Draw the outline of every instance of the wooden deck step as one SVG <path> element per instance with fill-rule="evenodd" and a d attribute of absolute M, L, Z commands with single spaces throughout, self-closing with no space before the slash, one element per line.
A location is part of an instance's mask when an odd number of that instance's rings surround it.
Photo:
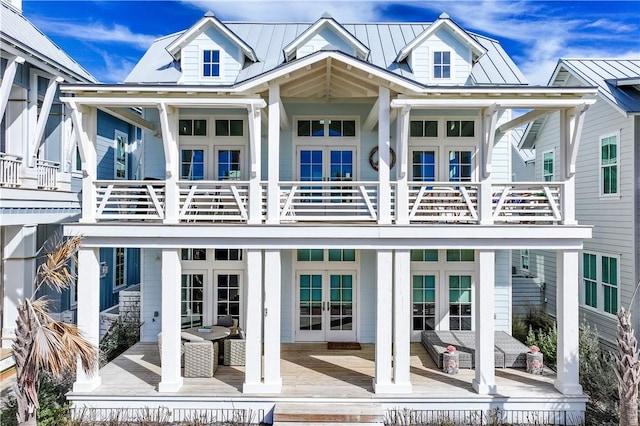
<path fill-rule="evenodd" d="M 382 408 L 377 404 L 305 404 L 288 403 L 284 404 L 276 404 L 273 416 L 273 426 L 280 426 L 315 425 L 328 426 L 333 424 L 340 425 L 379 425 L 383 423 L 384 419 L 384 414 Z"/>

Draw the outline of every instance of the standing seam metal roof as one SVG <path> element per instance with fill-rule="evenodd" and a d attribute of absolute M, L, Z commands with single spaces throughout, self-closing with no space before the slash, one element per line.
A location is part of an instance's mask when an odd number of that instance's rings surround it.
<path fill-rule="evenodd" d="M 224 22 L 227 27 L 254 49 L 259 61 L 255 63 L 250 63 L 237 75 L 236 84 L 279 67 L 284 63 L 283 49 L 312 25 L 307 23 L 254 23 Z M 369 62 L 376 66 L 407 78 L 415 80 L 413 74 L 405 62 L 399 64 L 395 62 L 398 51 L 431 25 L 430 23 L 362 23 L 358 24 L 341 24 L 344 28 L 356 37 L 371 50 Z M 468 33 L 488 50 L 473 67 L 468 85 L 521 85 L 528 84 L 525 78 L 497 41 L 480 35 Z M 147 51 L 124 81 L 128 83 L 176 83 L 180 77 L 179 64 L 175 63 L 165 48 L 183 33 L 177 33 L 156 40 Z"/>
<path fill-rule="evenodd" d="M 0 37 L 3 43 L 14 44 L 20 49 L 34 56 L 25 56 L 26 61 L 38 66 L 37 58 L 50 65 L 72 76 L 79 82 L 98 82 L 95 78 L 38 29 L 16 9 L 3 1 L 0 1 Z"/>

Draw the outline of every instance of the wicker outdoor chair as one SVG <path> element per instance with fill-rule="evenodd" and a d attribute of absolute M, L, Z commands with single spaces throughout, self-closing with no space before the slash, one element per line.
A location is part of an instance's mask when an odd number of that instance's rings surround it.
<path fill-rule="evenodd" d="M 183 376 L 186 378 L 209 378 L 213 376 L 218 366 L 218 346 L 217 342 L 205 341 L 200 341 L 196 342 L 185 342 L 183 346 L 185 351 L 184 356 L 184 372 Z"/>

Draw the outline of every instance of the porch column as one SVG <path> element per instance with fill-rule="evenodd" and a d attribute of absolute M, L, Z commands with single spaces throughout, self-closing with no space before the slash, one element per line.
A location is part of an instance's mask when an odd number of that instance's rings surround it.
<path fill-rule="evenodd" d="M 174 224 L 179 222 L 179 194 L 178 181 L 180 178 L 180 163 L 178 143 L 178 113 L 176 108 L 162 102 L 157 105 L 159 113 L 165 159 L 165 212 L 164 223 Z"/>
<path fill-rule="evenodd" d="M 279 164 L 280 150 L 280 116 L 282 106 L 280 96 L 280 86 L 272 83 L 269 87 L 268 126 L 268 148 L 267 152 L 268 158 L 267 208 L 267 224 L 278 224 L 280 221 L 280 205 L 279 172 L 280 168 Z"/>
<path fill-rule="evenodd" d="M 252 104 L 248 109 L 249 144 L 250 152 L 250 173 L 249 180 L 248 219 L 247 224 L 260 224 L 262 221 L 262 190 L 260 181 L 261 179 L 261 110 L 256 105 Z"/>
<path fill-rule="evenodd" d="M 397 161 L 396 170 L 397 182 L 395 206 L 396 208 L 396 223 L 401 224 L 408 224 L 410 220 L 409 217 L 409 199 L 408 176 L 408 138 L 409 132 L 410 110 L 410 106 L 403 106 L 400 110 L 397 121 L 397 134 L 396 143 Z"/>
<path fill-rule="evenodd" d="M 573 152 L 577 150 L 577 146 L 580 137 L 582 122 L 582 116 L 577 124 L 576 121 L 576 114 L 571 114 L 566 110 L 560 110 L 559 149 L 559 157 L 558 172 L 559 176 L 564 182 L 561 194 L 561 206 L 562 224 L 570 225 L 577 224 L 575 216 L 575 161 Z"/>
<path fill-rule="evenodd" d="M 410 350 L 411 316 L 410 267 L 410 251 L 407 249 L 395 249 L 394 272 L 394 290 L 393 294 L 394 314 L 393 323 L 394 333 L 393 331 L 394 389 L 394 393 L 412 393 L 412 386 L 410 380 Z"/>
<path fill-rule="evenodd" d="M 85 107 L 78 105 L 73 101 L 68 102 L 70 107 L 72 120 L 78 142 L 78 146 L 81 158 L 83 175 L 82 184 L 82 216 L 79 222 L 84 223 L 96 223 L 96 215 L 97 201 L 95 187 L 95 182 L 97 178 L 97 155 L 96 150 L 97 128 L 97 109 Z"/>
<path fill-rule="evenodd" d="M 496 394 L 494 349 L 495 331 L 494 307 L 495 267 L 495 250 L 480 249 L 478 253 L 478 275 L 474 299 L 475 321 L 475 377 L 472 384 L 478 394 Z"/>
<path fill-rule="evenodd" d="M 266 249 L 264 256 L 264 278 L 265 282 L 264 301 L 264 342 L 269 342 L 264 347 L 264 384 L 261 390 L 262 393 L 277 393 L 281 392 L 282 382 L 280 367 L 281 321 L 281 254 L 279 249 L 274 250 Z"/>
<path fill-rule="evenodd" d="M 37 226 L 33 225 L 21 226 L 5 226 L 0 229 L 0 242 L 3 248 L 0 254 L 0 262 L 3 262 L 0 272 L 4 274 L 4 303 L 2 313 L 3 317 L 2 348 L 11 348 L 15 335 L 16 321 L 18 317 L 18 303 L 32 295 L 36 266 L 37 236 Z"/>
<path fill-rule="evenodd" d="M 84 335 L 87 340 L 97 347 L 99 346 L 99 314 L 100 292 L 100 261 L 98 248 L 80 247 L 78 251 L 78 258 L 77 262 L 78 270 L 77 301 L 77 325 Z M 91 392 L 101 385 L 101 378 L 98 374 L 98 367 L 90 374 L 85 373 L 80 362 L 77 362 L 76 380 L 73 386 L 73 392 Z"/>
<path fill-rule="evenodd" d="M 582 388 L 579 382 L 579 308 L 578 304 L 579 298 L 578 292 L 579 260 L 579 250 L 558 250 L 556 258 L 557 268 L 557 316 L 558 328 L 557 351 L 557 377 L 554 385 L 562 394 L 569 395 L 582 394 Z"/>
<path fill-rule="evenodd" d="M 262 265 L 262 251 L 258 249 L 247 249 L 247 305 L 248 307 L 246 317 L 246 350 L 245 373 L 245 381 L 243 385 L 243 393 L 257 393 L 262 392 L 263 387 L 262 378 L 262 331 L 263 314 Z"/>
<path fill-rule="evenodd" d="M 377 251 L 377 274 L 376 317 L 375 360 L 375 376 L 373 382 L 374 393 L 386 393 L 393 392 L 392 375 L 392 304 L 393 254 L 391 250 L 383 249 Z"/>
<path fill-rule="evenodd" d="M 162 342 L 161 365 L 161 381 L 158 388 L 158 392 L 177 392 L 183 384 L 180 368 L 181 362 L 181 338 L 180 334 L 181 330 L 180 312 L 181 298 L 180 290 L 181 286 L 181 276 L 180 249 L 168 248 L 170 249 L 162 249 L 161 283 L 162 287 L 162 316 L 161 320 Z"/>
<path fill-rule="evenodd" d="M 391 198 L 390 175 L 390 89 L 379 85 L 379 100 L 378 145 L 378 177 L 379 183 L 378 206 L 378 224 L 391 224 L 392 220 L 391 213 Z"/>

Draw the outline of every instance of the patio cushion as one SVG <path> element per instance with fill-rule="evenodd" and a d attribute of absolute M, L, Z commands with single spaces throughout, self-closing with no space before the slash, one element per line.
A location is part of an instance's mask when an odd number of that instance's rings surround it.
<path fill-rule="evenodd" d="M 229 327 L 233 326 L 234 322 L 233 317 L 230 315 L 225 315 L 227 316 L 223 316 L 219 317 L 216 325 L 224 327 Z"/>
<path fill-rule="evenodd" d="M 181 339 L 192 342 L 202 341 L 205 340 L 201 337 L 187 332 L 182 331 L 184 332 L 181 332 Z"/>

